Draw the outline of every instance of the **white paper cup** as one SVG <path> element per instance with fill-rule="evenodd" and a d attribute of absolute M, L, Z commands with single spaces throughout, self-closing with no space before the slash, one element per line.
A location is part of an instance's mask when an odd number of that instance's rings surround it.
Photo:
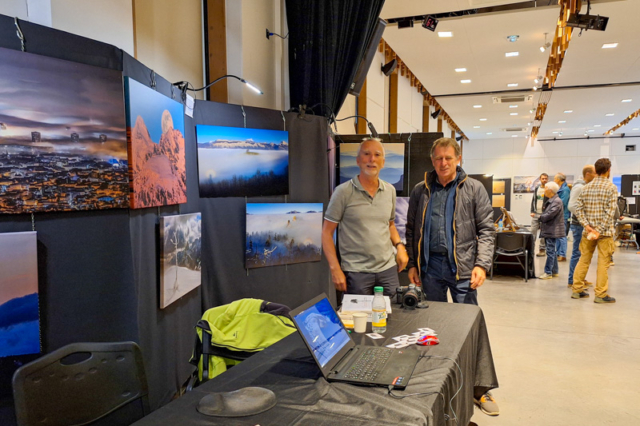
<path fill-rule="evenodd" d="M 363 312 L 355 312 L 354 314 L 353 312 L 354 327 L 354 331 L 357 333 L 365 333 L 366 331 L 368 314 Z"/>

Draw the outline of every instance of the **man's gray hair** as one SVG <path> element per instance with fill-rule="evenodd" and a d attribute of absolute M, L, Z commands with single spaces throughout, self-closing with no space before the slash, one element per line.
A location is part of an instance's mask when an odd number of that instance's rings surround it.
<path fill-rule="evenodd" d="M 559 191 L 559 186 L 557 183 L 553 182 L 550 182 L 545 185 L 545 189 L 547 189 L 551 191 L 555 194 Z"/>
<path fill-rule="evenodd" d="M 360 144 L 358 150 L 358 155 L 359 155 L 363 144 L 366 142 L 371 141 L 379 142 L 381 144 L 382 148 L 383 158 L 386 158 L 386 154 L 385 150 L 384 145 L 381 138 L 367 137 L 360 142 Z"/>
<path fill-rule="evenodd" d="M 556 176 L 561 182 L 565 182 L 566 180 L 566 175 L 562 173 L 557 173 Z"/>
<path fill-rule="evenodd" d="M 455 139 L 451 138 L 444 137 L 438 139 L 434 142 L 432 146 L 430 154 L 433 158 L 436 147 L 441 147 L 445 148 L 450 147 L 454 148 L 455 153 L 456 157 L 461 157 L 461 150 L 460 146 Z"/>

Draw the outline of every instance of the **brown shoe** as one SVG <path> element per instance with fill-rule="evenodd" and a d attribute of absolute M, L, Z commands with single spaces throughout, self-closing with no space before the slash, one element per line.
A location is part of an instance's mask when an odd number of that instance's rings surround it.
<path fill-rule="evenodd" d="M 563 262 L 567 260 L 565 256 L 558 256 L 558 262 Z"/>

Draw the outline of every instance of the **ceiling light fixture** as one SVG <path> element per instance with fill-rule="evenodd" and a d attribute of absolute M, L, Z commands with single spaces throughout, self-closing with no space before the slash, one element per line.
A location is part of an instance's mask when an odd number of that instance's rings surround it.
<path fill-rule="evenodd" d="M 516 42 L 518 40 L 519 36 L 520 35 L 510 35 L 506 37 L 509 42 Z"/>
<path fill-rule="evenodd" d="M 632 102 L 632 99 L 624 99 L 620 101 L 623 103 L 627 103 Z"/>
<path fill-rule="evenodd" d="M 482 108 L 482 105 L 473 105 L 473 108 Z"/>
<path fill-rule="evenodd" d="M 488 132 L 485 134 L 489 135 L 492 135 L 492 132 Z"/>
<path fill-rule="evenodd" d="M 614 116 L 614 114 L 612 113 L 609 113 L 605 114 L 605 116 L 610 117 L 610 116 Z"/>
<path fill-rule="evenodd" d="M 547 37 L 548 33 L 544 33 L 545 38 L 545 42 L 541 47 L 540 45 L 540 50 L 541 52 L 545 52 L 550 46 L 551 48 L 551 43 L 547 41 Z"/>
<path fill-rule="evenodd" d="M 479 121 L 487 121 L 487 119 L 485 118 L 480 118 Z"/>
<path fill-rule="evenodd" d="M 618 43 L 605 43 L 607 44 L 603 44 L 602 48 L 605 49 L 616 48 L 618 45 Z"/>
<path fill-rule="evenodd" d="M 465 68 L 457 68 L 456 67 L 455 72 L 465 72 L 468 70 Z"/>
<path fill-rule="evenodd" d="M 564 113 L 571 113 L 574 111 L 572 110 L 565 110 Z"/>
<path fill-rule="evenodd" d="M 507 52 L 505 53 L 505 57 L 515 57 L 519 56 L 519 52 L 515 51 L 513 52 Z"/>
<path fill-rule="evenodd" d="M 561 124 L 563 124 L 567 122 L 565 120 L 561 120 L 557 122 Z"/>
<path fill-rule="evenodd" d="M 518 83 L 510 83 L 506 85 L 509 87 L 517 87 L 518 85 Z"/>
<path fill-rule="evenodd" d="M 442 38 L 449 38 L 453 37 L 453 36 L 452 32 L 438 32 L 438 36 Z"/>
<path fill-rule="evenodd" d="M 480 126 L 474 126 L 472 127 L 476 129 L 482 127 Z"/>
<path fill-rule="evenodd" d="M 517 137 L 519 136 L 517 135 L 512 135 L 512 137 L 516 138 Z"/>
<path fill-rule="evenodd" d="M 471 80 L 470 79 L 467 79 L 459 81 L 464 84 L 472 83 L 471 82 Z"/>
<path fill-rule="evenodd" d="M 601 125 L 599 124 L 595 125 L 592 127 L 601 127 Z"/>
<path fill-rule="evenodd" d="M 519 106 L 517 105 L 509 105 L 509 108 L 516 108 Z"/>
<path fill-rule="evenodd" d="M 514 112 L 509 114 L 512 116 L 516 116 L 519 114 L 516 112 Z"/>
<path fill-rule="evenodd" d="M 633 131 L 637 131 L 640 130 L 640 128 L 632 128 Z"/>

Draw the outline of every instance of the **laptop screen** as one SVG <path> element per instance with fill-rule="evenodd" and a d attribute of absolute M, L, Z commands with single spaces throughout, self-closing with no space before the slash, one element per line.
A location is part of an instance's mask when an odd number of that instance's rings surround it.
<path fill-rule="evenodd" d="M 295 315 L 295 321 L 300 331 L 321 367 L 324 367 L 350 340 L 349 336 L 336 313 L 327 298 L 323 298 L 315 304 Z"/>

